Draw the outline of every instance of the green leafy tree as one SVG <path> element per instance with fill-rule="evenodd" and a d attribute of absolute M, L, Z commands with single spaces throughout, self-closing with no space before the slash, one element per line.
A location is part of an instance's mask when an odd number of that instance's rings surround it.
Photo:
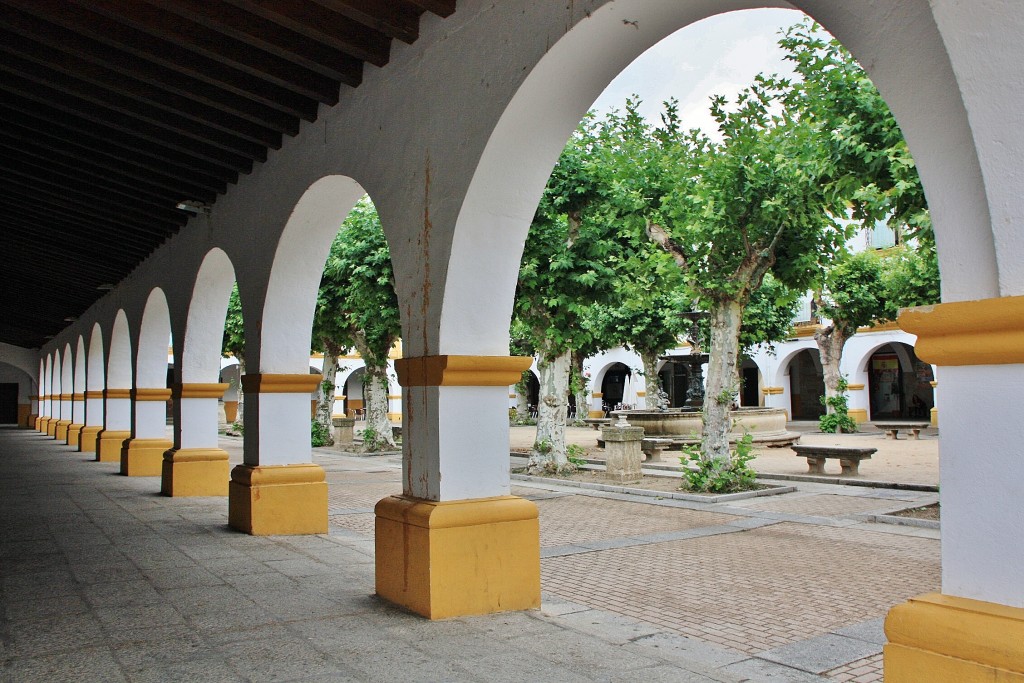
<path fill-rule="evenodd" d="M 364 449 L 373 450 L 395 447 L 388 415 L 388 384 L 387 365 L 389 354 L 401 335 L 400 317 L 389 250 L 377 213 L 368 197 L 363 197 L 349 214 L 332 244 L 321 281 L 312 336 L 336 358 L 344 349 L 355 348 L 365 363 L 364 392 L 367 425 L 364 434 Z M 334 377 L 325 375 L 333 383 Z"/>
<path fill-rule="evenodd" d="M 769 272 L 789 289 L 805 289 L 813 280 L 819 254 L 837 250 L 845 238 L 844 230 L 828 217 L 819 178 L 825 163 L 814 129 L 785 108 L 761 76 L 730 105 L 721 97 L 712 98 L 711 112 L 718 125 L 719 142 L 696 130 L 682 131 L 675 102 L 667 102 L 660 126 L 650 128 L 638 120 L 635 101 L 627 102 L 625 117 L 620 118 L 619 170 L 628 176 L 640 168 L 642 177 L 620 186 L 628 192 L 621 205 L 635 205 L 634 215 L 649 236 L 672 256 L 695 300 L 710 314 L 710 355 L 704 407 L 703 456 L 723 464 L 729 462 L 730 411 L 739 387 L 740 334 L 744 311 Z"/>
<path fill-rule="evenodd" d="M 604 198 L 608 168 L 602 164 L 601 141 L 592 118 L 587 117 L 568 142 L 550 178 L 528 233 L 520 268 L 514 308 L 515 324 L 537 352 L 540 384 L 537 437 L 529 462 L 530 471 L 565 471 L 573 468 L 566 455 L 565 427 L 572 351 L 591 348 L 592 336 L 581 322 L 588 306 L 605 300 L 613 294 L 616 268 L 622 260 L 623 245 L 614 226 L 608 219 Z"/>
<path fill-rule="evenodd" d="M 222 347 L 222 355 L 226 357 L 233 356 L 239 361 L 239 379 L 245 372 L 245 342 L 244 323 L 242 315 L 242 309 L 238 287 L 236 282 L 230 295 L 227 309 Z M 243 392 L 240 380 L 236 388 L 238 403 L 238 410 L 235 422 L 239 424 L 244 424 L 244 413 Z"/>

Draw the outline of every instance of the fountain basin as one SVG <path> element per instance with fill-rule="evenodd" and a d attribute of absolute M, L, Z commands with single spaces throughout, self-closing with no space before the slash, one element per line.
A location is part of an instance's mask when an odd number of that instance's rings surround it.
<path fill-rule="evenodd" d="M 702 432 L 702 413 L 697 410 L 677 409 L 664 411 L 650 410 L 625 410 L 612 412 L 614 416 L 624 415 L 631 426 L 643 427 L 645 437 L 672 439 L 674 447 L 700 442 Z M 787 415 L 783 408 L 749 407 L 731 411 L 732 425 L 729 436 L 731 442 L 739 441 L 748 432 L 753 438 L 754 443 L 775 446 L 787 446 L 799 439 L 799 433 L 786 431 Z"/>

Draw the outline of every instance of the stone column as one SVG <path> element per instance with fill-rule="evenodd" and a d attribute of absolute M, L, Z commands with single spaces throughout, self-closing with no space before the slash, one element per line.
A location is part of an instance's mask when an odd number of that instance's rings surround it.
<path fill-rule="evenodd" d="M 120 462 L 123 442 L 131 436 L 132 405 L 131 396 L 131 390 L 127 388 L 108 388 L 103 391 L 104 401 L 104 428 L 98 432 L 96 439 L 96 460 L 102 462 Z"/>
<path fill-rule="evenodd" d="M 354 418 L 344 417 L 332 417 L 332 422 L 334 429 L 334 438 L 335 448 L 344 445 L 351 445 L 354 440 L 354 426 L 355 422 Z"/>
<path fill-rule="evenodd" d="M 641 444 L 644 434 L 643 428 L 631 426 L 621 417 L 618 422 L 612 425 L 602 427 L 602 439 L 605 444 L 606 468 L 606 475 L 608 479 L 617 483 L 636 483 L 642 480 L 641 464 L 644 458 L 641 448 Z"/>
<path fill-rule="evenodd" d="M 868 421 L 868 394 L 865 383 L 852 383 L 847 386 L 848 406 L 848 414 L 858 425 Z"/>
<path fill-rule="evenodd" d="M 41 397 L 37 395 L 29 395 L 30 403 L 30 412 L 28 417 L 27 426 L 38 431 L 39 427 Z"/>
<path fill-rule="evenodd" d="M 72 416 L 72 409 L 73 393 L 61 393 L 59 409 L 60 418 L 56 423 L 54 435 L 57 440 L 67 442 L 68 430 L 73 421 Z"/>
<path fill-rule="evenodd" d="M 104 392 L 100 390 L 88 390 L 84 392 L 85 423 L 82 429 L 79 440 L 79 452 L 95 452 L 97 448 L 97 437 L 104 424 Z"/>
<path fill-rule="evenodd" d="M 232 469 L 229 487 L 229 523 L 232 528 L 255 535 L 300 534 L 327 533 L 327 487 L 324 470 L 311 461 L 309 395 L 322 381 L 318 374 L 244 374 L 241 379 L 245 398 L 244 463 Z"/>
<path fill-rule="evenodd" d="M 160 476 L 162 472 L 163 453 L 172 447 L 173 443 L 166 437 L 167 425 L 167 402 L 171 395 L 171 390 L 167 388 L 137 387 L 131 391 L 133 420 L 131 436 L 122 444 L 120 473 L 127 476 Z"/>
<path fill-rule="evenodd" d="M 933 389 L 933 406 L 930 410 L 930 424 L 934 427 L 938 427 L 938 399 L 937 386 L 938 382 L 933 380 L 929 383 Z"/>
<path fill-rule="evenodd" d="M 603 409 L 603 392 L 591 392 L 591 405 L 588 417 L 593 418 L 602 418 L 606 416 Z"/>
<path fill-rule="evenodd" d="M 533 362 L 530 358 L 499 356 L 441 356 L 401 358 L 395 364 L 403 394 L 404 415 L 403 436 L 403 494 L 383 499 L 376 505 L 376 589 L 379 596 L 431 619 L 535 608 L 540 606 L 539 529 L 535 504 L 510 495 L 507 402 L 508 389 Z"/>
<path fill-rule="evenodd" d="M 1024 669 L 1021 645 L 1024 641 L 1024 526 L 1020 522 L 1024 460 L 1021 456 L 1024 428 L 1017 403 L 1006 398 L 1016 396 L 1024 384 L 1024 296 L 950 303 L 906 311 L 899 318 L 900 327 L 917 336 L 916 355 L 941 368 L 943 386 L 943 428 L 939 443 L 942 505 L 942 592 L 920 596 L 891 609 L 886 621 L 885 674 L 887 681 L 944 681 L 1019 680 Z"/>
<path fill-rule="evenodd" d="M 218 446 L 219 400 L 230 385 L 223 383 L 184 383 L 175 385 L 171 391 L 174 404 L 174 447 L 163 453 L 161 491 L 166 496 L 228 496 L 229 471 L 228 453 Z"/>
<path fill-rule="evenodd" d="M 85 411 L 84 401 L 85 401 L 84 393 L 72 393 L 71 410 L 71 424 L 68 426 L 66 444 L 72 446 L 78 446 L 80 442 L 80 438 L 81 432 L 84 427 Z"/>

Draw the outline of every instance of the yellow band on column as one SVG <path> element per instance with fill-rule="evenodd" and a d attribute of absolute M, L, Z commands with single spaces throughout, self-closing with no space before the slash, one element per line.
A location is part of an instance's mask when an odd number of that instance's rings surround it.
<path fill-rule="evenodd" d="M 136 401 L 166 402 L 171 396 L 171 389 L 167 388 L 153 388 L 139 387 L 131 390 L 130 398 Z"/>
<path fill-rule="evenodd" d="M 761 392 L 765 395 L 780 395 L 784 393 L 784 387 L 764 387 Z"/>
<path fill-rule="evenodd" d="M 241 384 L 245 393 L 311 393 L 316 390 L 322 381 L 321 374 L 279 374 L 258 373 L 241 375 Z"/>
<path fill-rule="evenodd" d="M 865 384 L 848 384 L 846 388 L 850 391 L 860 391 L 865 389 Z"/>
<path fill-rule="evenodd" d="M 107 388 L 102 393 L 104 398 L 109 399 L 127 399 L 131 398 L 131 389 Z"/>
<path fill-rule="evenodd" d="M 84 399 L 90 399 L 103 398 L 105 393 L 101 390 L 88 390 L 84 392 Z"/>
<path fill-rule="evenodd" d="M 71 395 L 73 401 L 80 401 L 84 400 L 85 396 L 84 393 L 75 393 Z"/>
<path fill-rule="evenodd" d="M 400 385 L 404 387 L 429 386 L 507 386 L 517 383 L 521 378 L 521 373 L 532 365 L 533 359 L 529 357 L 501 356 L 437 355 L 433 356 L 403 358 L 395 361 L 395 367 Z"/>
<path fill-rule="evenodd" d="M 933 364 L 952 366 L 1024 363 L 1024 295 L 989 299 L 941 304 L 902 310 L 898 318 L 899 325 L 904 331 L 918 336 L 915 346 L 916 357 Z"/>
<path fill-rule="evenodd" d="M 176 398 L 207 398 L 218 399 L 222 397 L 230 385 L 226 383 L 179 383 L 172 386 L 172 395 Z"/>
<path fill-rule="evenodd" d="M 889 642 L 884 647 L 885 679 L 887 683 L 909 681 L 1024 681 L 1024 659 L 1021 655 L 1021 645 L 1024 641 L 1024 609 L 953 596 L 932 593 L 920 596 L 891 608 L 885 622 L 885 632 Z"/>

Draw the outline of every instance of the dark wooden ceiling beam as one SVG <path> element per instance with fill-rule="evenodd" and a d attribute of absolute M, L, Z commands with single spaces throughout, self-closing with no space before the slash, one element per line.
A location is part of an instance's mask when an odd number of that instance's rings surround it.
<path fill-rule="evenodd" d="M 25 132 L 13 126 L 0 128 L 0 146 L 7 148 L 12 155 L 16 153 L 50 161 L 72 170 L 79 169 L 89 175 L 103 175 L 109 178 L 118 178 L 120 182 L 130 181 L 174 192 L 179 196 L 193 198 L 212 203 L 224 189 L 224 184 L 204 185 L 130 165 L 99 155 L 92 155 L 81 152 L 72 147 L 55 145 L 51 141 L 25 137 Z"/>
<path fill-rule="evenodd" d="M 317 99 L 300 95 L 293 91 L 196 53 L 174 43 L 163 40 L 62 0 L 3 0 L 3 4 L 14 5 L 18 9 L 109 46 L 122 53 L 122 58 L 127 56 L 156 63 L 175 72 L 256 101 L 307 120 L 315 120 L 317 113 Z"/>
<path fill-rule="evenodd" d="M 0 92 L 8 93 L 0 102 L 13 107 L 21 105 L 26 101 L 54 109 L 60 113 L 59 120 L 78 119 L 88 122 L 90 128 L 114 130 L 123 135 L 143 141 L 147 147 L 177 152 L 231 170 L 251 171 L 252 162 L 259 159 L 251 159 L 250 155 L 265 156 L 265 149 L 252 149 L 249 154 L 241 154 L 214 147 L 147 123 L 132 119 L 116 112 L 72 97 L 63 96 L 53 99 L 54 94 L 50 88 L 33 87 L 22 79 L 9 76 L 0 80 Z"/>
<path fill-rule="evenodd" d="M 193 179 L 196 183 L 213 188 L 237 182 L 238 172 L 223 167 L 211 165 L 197 159 L 152 145 L 146 145 L 117 131 L 76 124 L 58 112 L 53 112 L 31 103 L 18 109 L 4 107 L 5 102 L 0 102 L 0 121 L 7 129 L 26 132 L 39 142 L 53 145 L 70 147 L 90 155 L 106 157 L 123 164 L 128 171 L 135 167 L 163 173 L 179 179 Z"/>
<path fill-rule="evenodd" d="M 410 44 L 418 38 L 420 10 L 393 0 L 314 0 L 317 4 L 347 17 L 376 30 L 391 38 Z"/>
<path fill-rule="evenodd" d="M 102 186 L 93 185 L 87 181 L 72 179 L 18 162 L 11 161 L 0 167 L 0 177 L 13 188 L 19 188 L 23 191 L 34 192 L 48 192 L 81 203 L 102 208 L 113 216 L 135 217 L 130 223 L 134 229 L 160 236 L 187 223 L 187 214 L 175 211 L 172 204 L 161 206 L 148 199 L 135 196 Z"/>
<path fill-rule="evenodd" d="M 54 196 L 42 196 L 19 184 L 8 182 L 0 196 L 0 201 L 18 207 L 18 216 L 31 216 L 37 231 L 40 224 L 56 226 L 68 221 L 84 230 L 89 229 L 97 234 L 97 239 L 105 239 L 109 234 L 111 242 L 142 248 L 151 249 L 156 242 L 174 234 L 182 225 L 155 220 L 144 222 L 136 214 L 122 210 L 118 207 L 104 206 Z M 159 226 L 159 231 L 139 234 L 139 230 L 152 229 Z"/>
<path fill-rule="evenodd" d="M 221 149 L 256 159 L 262 150 L 267 147 L 278 149 L 281 143 L 281 134 L 218 112 L 212 113 L 215 120 L 203 119 L 192 110 L 192 115 L 182 115 L 179 111 L 154 105 L 144 100 L 107 89 L 106 87 L 80 80 L 36 63 L 8 54 L 0 62 L 0 71 L 6 72 L 8 83 L 18 89 L 20 79 L 64 94 L 70 107 L 77 102 L 85 102 L 101 109 L 94 111 L 108 110 Z M 20 89 L 24 92 L 23 81 Z"/>
<path fill-rule="evenodd" d="M 206 129 L 219 131 L 249 142 L 276 149 L 280 147 L 282 135 L 279 131 L 200 103 L 193 103 L 183 109 L 180 97 L 142 82 L 130 79 L 100 66 L 79 62 L 70 69 L 66 66 L 69 60 L 53 63 L 52 58 L 61 54 L 45 49 L 29 52 L 18 47 L 32 42 L 0 29 L 0 50 L 7 53 L 3 60 L 4 68 L 23 77 L 76 95 L 81 98 L 172 129 L 205 140 L 209 140 Z M 20 55 L 30 55 L 30 59 L 22 59 Z"/>
<path fill-rule="evenodd" d="M 311 6 L 302 0 L 297 3 L 266 3 L 273 5 L 281 4 L 300 5 L 287 14 L 247 10 L 228 0 L 146 0 L 151 4 L 201 24 L 208 28 L 293 62 L 340 83 L 345 83 L 354 74 L 360 76 L 364 59 L 379 66 L 387 62 L 390 42 L 384 35 L 314 5 L 320 12 L 316 14 L 302 10 Z"/>
<path fill-rule="evenodd" d="M 242 71 L 306 97 L 312 98 L 326 104 L 335 104 L 338 100 L 339 82 L 260 49 L 254 45 L 227 36 L 202 25 L 138 0 L 70 0 L 81 6 L 126 26 L 143 32 L 155 39 L 183 47 L 194 53 Z M 351 86 L 358 85 L 361 80 L 361 71 L 347 75 L 343 82 Z"/>
<path fill-rule="evenodd" d="M 336 50 L 379 67 L 388 63 L 390 48 L 390 39 L 381 32 L 321 6 L 302 0 L 226 0 L 234 5 L 260 17 L 268 24 L 282 26 L 306 42 L 312 41 L 316 44 L 325 44 Z M 158 0 L 169 3 L 185 2 L 191 4 L 199 0 Z"/>
<path fill-rule="evenodd" d="M 111 249 L 115 249 L 116 245 L 107 245 L 94 241 L 91 235 L 80 235 L 72 231 L 55 229 L 53 239 L 41 243 L 31 232 L 17 233 L 18 226 L 0 216 L 0 229 L 11 232 L 9 243 L 12 254 L 19 262 L 30 261 L 36 258 L 43 259 L 53 259 L 55 249 L 62 249 L 60 264 L 71 263 L 83 265 L 97 279 L 101 281 L 124 277 L 131 264 L 123 263 L 119 266 L 106 263 Z"/>
<path fill-rule="evenodd" d="M 444 18 L 450 16 L 456 10 L 456 0 L 394 0 L 397 2 L 409 4 L 430 12 Z"/>

